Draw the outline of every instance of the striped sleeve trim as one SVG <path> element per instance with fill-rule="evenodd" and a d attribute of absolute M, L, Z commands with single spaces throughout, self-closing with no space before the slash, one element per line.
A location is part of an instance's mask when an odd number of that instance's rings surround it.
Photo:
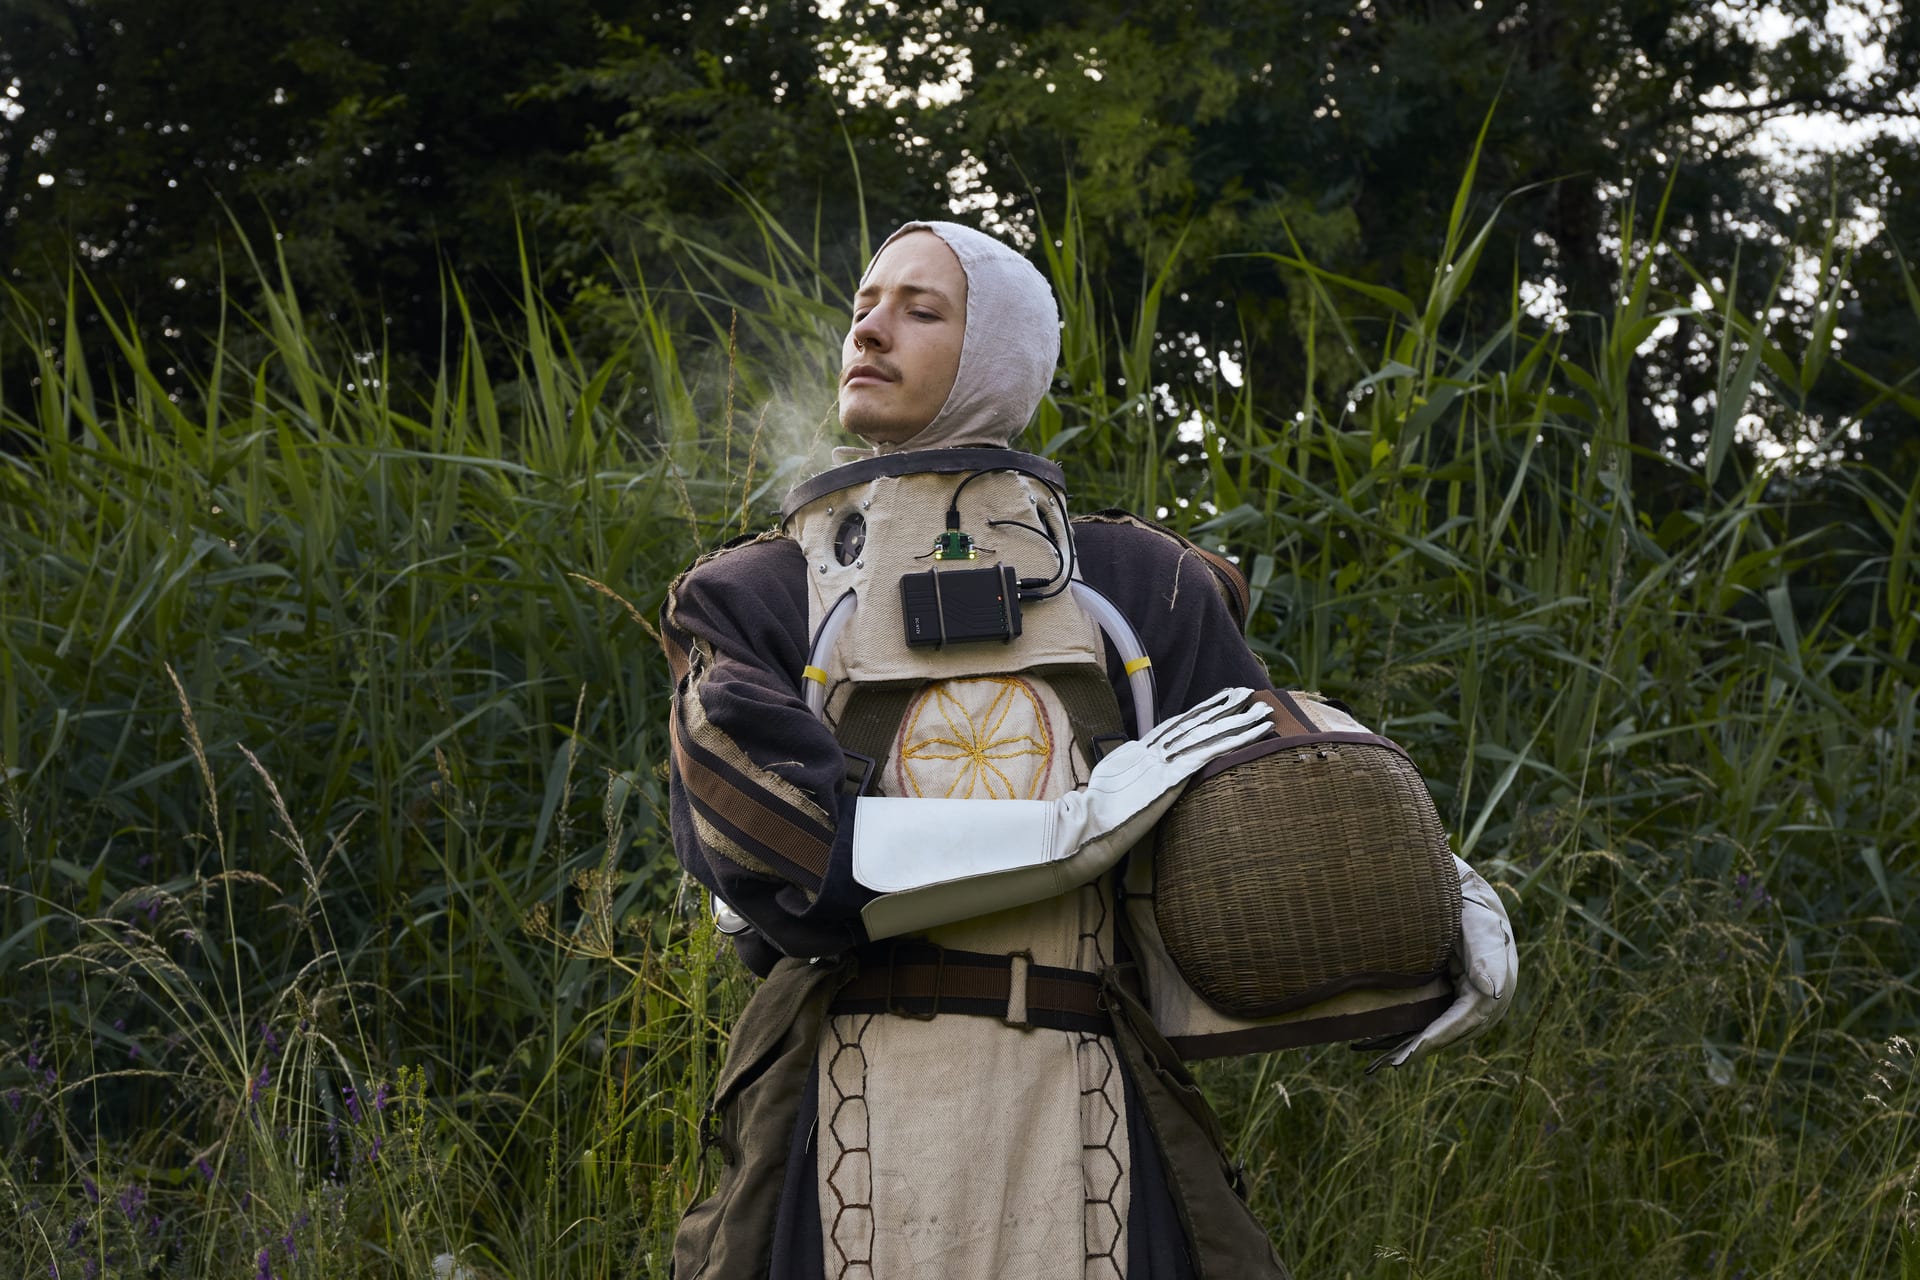
<path fill-rule="evenodd" d="M 685 679 L 691 667 L 691 654 L 678 629 L 672 625 L 664 613 L 659 631 L 661 646 L 668 661 L 672 678 L 676 684 Z"/>
<path fill-rule="evenodd" d="M 697 840 L 702 848 L 756 874 L 775 879 L 782 878 L 778 871 L 754 855 L 731 834 L 709 821 L 698 803 L 688 807 Z"/>
<path fill-rule="evenodd" d="M 736 748 L 723 754 L 739 756 L 733 761 L 707 748 L 713 745 L 711 733 L 703 736 L 685 720 L 700 718 L 682 716 L 697 696 L 682 699 L 675 709 L 671 733 L 675 765 L 701 820 L 722 832 L 737 849 L 762 863 L 786 869 L 792 879 L 816 888 L 826 877 L 835 830 L 777 794 L 792 787 L 764 770 L 736 767 L 745 761 Z M 724 844 L 715 850 L 726 857 L 731 853 Z"/>

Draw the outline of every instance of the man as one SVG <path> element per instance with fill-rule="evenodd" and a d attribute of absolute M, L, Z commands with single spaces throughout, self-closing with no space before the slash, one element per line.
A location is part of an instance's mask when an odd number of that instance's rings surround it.
<path fill-rule="evenodd" d="M 1245 590 L 1231 566 L 1150 525 L 1117 515 L 1068 525 L 1049 463 L 1006 451 L 1044 396 L 1058 355 L 1057 308 L 1044 277 L 992 237 L 949 223 L 908 223 L 882 246 L 861 282 L 842 354 L 840 421 L 872 450 L 797 489 L 783 528 L 701 560 L 673 586 L 662 628 L 676 678 L 671 803 L 676 852 L 737 923 L 736 946 L 764 981 L 737 1026 L 716 1092 L 711 1136 L 724 1158 L 719 1190 L 688 1213 L 675 1246 L 676 1275 L 810 1279 L 1272 1277 L 1287 1273 L 1237 1195 L 1212 1116 L 1128 984 L 1113 869 L 1201 766 L 1264 733 L 1267 714 L 1248 695 L 1270 686 L 1233 613 Z M 1431 1031 L 1398 1048 L 1396 1063 L 1485 1026 L 1509 1004 L 1511 947 L 1487 946 L 1484 927 L 1470 930 L 1458 1001 Z M 1108 600 L 1141 651 L 1123 663 L 1075 600 Z M 1126 723 L 1140 670 L 1150 663 L 1157 709 L 1149 723 Z M 953 606 L 965 587 L 985 611 Z"/>

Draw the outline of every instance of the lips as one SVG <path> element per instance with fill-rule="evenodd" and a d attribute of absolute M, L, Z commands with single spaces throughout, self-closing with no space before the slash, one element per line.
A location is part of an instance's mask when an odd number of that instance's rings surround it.
<path fill-rule="evenodd" d="M 841 386 L 884 384 L 897 380 L 897 376 L 875 364 L 863 362 L 849 367 L 842 373 Z"/>

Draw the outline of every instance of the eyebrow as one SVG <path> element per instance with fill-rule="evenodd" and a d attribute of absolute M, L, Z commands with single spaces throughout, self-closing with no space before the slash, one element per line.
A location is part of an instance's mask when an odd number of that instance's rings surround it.
<path fill-rule="evenodd" d="M 918 296 L 923 295 L 933 297 L 951 307 L 954 301 L 944 291 L 931 286 L 912 283 L 904 283 L 894 287 L 897 292 Z M 876 296 L 883 291 L 879 285 L 869 285 L 862 288 L 854 295 L 856 300 Z"/>

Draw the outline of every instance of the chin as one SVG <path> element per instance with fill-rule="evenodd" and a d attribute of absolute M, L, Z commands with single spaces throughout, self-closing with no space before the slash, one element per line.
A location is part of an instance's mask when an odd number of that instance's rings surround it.
<path fill-rule="evenodd" d="M 843 429 L 873 444 L 898 444 L 906 442 L 922 431 L 927 424 L 910 425 L 875 415 L 869 415 L 855 412 L 841 414 L 841 425 Z"/>

